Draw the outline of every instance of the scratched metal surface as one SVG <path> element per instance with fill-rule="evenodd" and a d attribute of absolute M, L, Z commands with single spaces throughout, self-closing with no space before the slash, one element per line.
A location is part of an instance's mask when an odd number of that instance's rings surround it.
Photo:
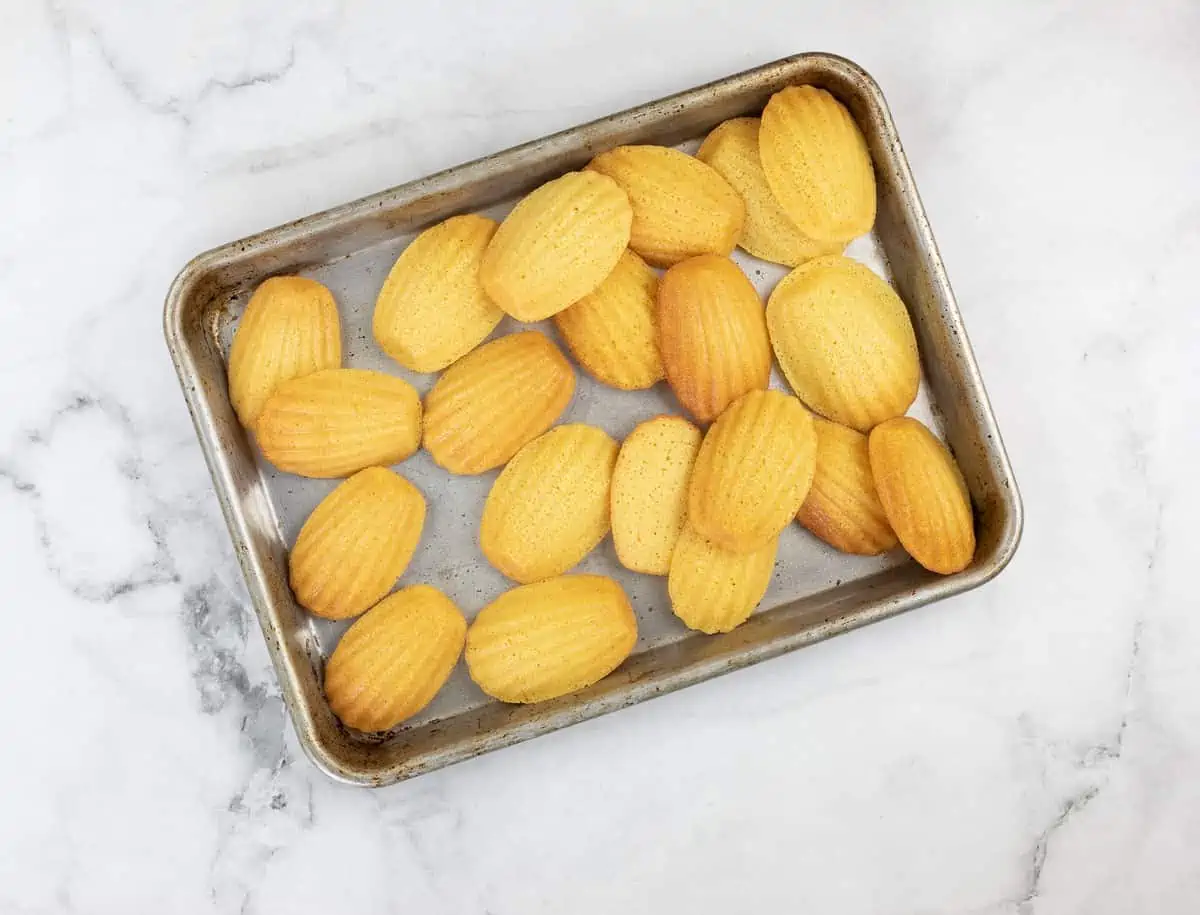
<path fill-rule="evenodd" d="M 297 733 L 315 763 L 335 778 L 366 785 L 386 784 L 670 691 L 981 584 L 999 572 L 1017 548 L 1021 526 L 1020 498 L 949 286 L 882 95 L 868 75 L 842 58 L 812 53 L 790 58 L 472 163 L 202 254 L 181 273 L 166 301 L 166 334 Z M 787 84 L 807 82 L 825 86 L 850 107 L 871 145 L 879 187 L 879 216 L 874 233 L 853 243 L 847 252 L 892 280 L 911 311 L 922 353 L 923 384 L 912 414 L 926 421 L 950 444 L 964 469 L 977 513 L 979 549 L 972 567 L 946 579 L 924 572 L 899 550 L 874 559 L 841 555 L 793 524 L 782 535 L 772 583 L 756 616 L 733 633 L 713 638 L 688 631 L 670 612 L 664 579 L 628 572 L 617 561 L 609 538 L 577 570 L 611 575 L 627 589 L 639 619 L 639 639 L 633 658 L 589 690 L 536 706 L 508 707 L 488 698 L 471 683 L 461 663 L 444 689 L 423 713 L 384 737 L 350 733 L 331 715 L 320 688 L 321 666 L 347 624 L 316 620 L 297 607 L 286 585 L 286 552 L 308 513 L 338 481 L 307 480 L 276 471 L 262 460 L 232 415 L 225 383 L 224 356 L 250 290 L 267 275 L 294 271 L 324 282 L 337 297 L 343 322 L 345 364 L 396 373 L 426 392 L 435 377 L 406 372 L 381 353 L 369 332 L 373 304 L 388 269 L 417 230 L 455 213 L 474 211 L 501 218 L 521 193 L 621 142 L 659 142 L 692 151 L 707 130 L 728 117 L 757 113 L 770 95 Z M 398 586 L 424 581 L 443 589 L 470 617 L 511 584 L 484 560 L 476 542 L 481 508 L 496 473 L 456 478 L 437 467 L 423 450 L 396 468 L 425 492 L 430 505 L 421 547 Z M 580 370 L 575 395 L 562 421 L 592 422 L 620 439 L 641 419 L 680 409 L 664 383 L 646 392 L 620 392 L 600 385 Z M 737 251 L 735 257 L 764 297 L 786 271 Z M 533 326 L 554 337 L 549 321 Z M 506 318 L 497 336 L 517 326 Z M 771 384 L 784 388 L 776 371 Z"/>

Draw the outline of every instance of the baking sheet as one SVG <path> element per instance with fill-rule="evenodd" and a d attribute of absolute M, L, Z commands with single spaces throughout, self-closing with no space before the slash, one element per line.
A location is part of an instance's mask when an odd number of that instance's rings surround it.
<path fill-rule="evenodd" d="M 164 320 L 170 346 L 300 741 L 318 765 L 337 778 L 360 784 L 385 784 L 660 694 L 981 584 L 1000 571 L 1016 549 L 1022 523 L 1019 497 L 962 324 L 881 93 L 866 73 L 841 57 L 799 55 L 472 163 L 204 254 L 183 271 L 169 295 Z M 524 191 L 623 142 L 661 142 L 693 151 L 705 132 L 727 117 L 758 112 L 773 90 L 800 81 L 825 85 L 852 109 L 871 145 L 881 199 L 874 233 L 851 244 L 847 253 L 893 281 L 910 310 L 921 350 L 923 374 L 920 395 L 910 413 L 927 422 L 956 452 L 975 503 L 979 548 L 972 567 L 946 579 L 923 571 L 900 550 L 873 559 L 839 554 L 793 523 L 781 537 L 773 579 L 758 613 L 733 633 L 712 637 L 688 631 L 670 612 L 665 579 L 628 572 L 619 565 L 609 538 L 576 568 L 617 578 L 631 598 L 639 620 L 639 639 L 633 657 L 604 681 L 579 693 L 534 706 L 506 706 L 489 699 L 471 683 L 461 662 L 445 688 L 421 714 L 383 737 L 350 733 L 331 715 L 320 688 L 322 662 L 348 624 L 318 620 L 297 607 L 286 585 L 286 553 L 308 513 L 338 482 L 300 479 L 267 466 L 231 414 L 223 358 L 250 292 L 265 276 L 292 271 L 324 282 L 338 299 L 343 326 L 344 364 L 399 374 L 425 393 L 437 376 L 409 373 L 388 359 L 373 342 L 370 326 L 374 300 L 394 260 L 418 230 L 454 213 L 474 211 L 500 219 Z M 428 513 L 421 546 L 398 586 L 424 581 L 445 590 L 469 618 L 511 584 L 485 561 L 478 547 L 478 526 L 484 499 L 498 471 L 468 478 L 447 474 L 423 450 L 396 467 L 427 495 Z M 640 420 L 680 409 L 664 382 L 643 393 L 605 388 L 578 369 L 576 394 L 560 422 L 589 422 L 622 439 Z M 734 256 L 764 298 L 787 271 L 737 251 Z M 527 326 L 505 319 L 493 336 Z M 551 322 L 531 326 L 555 338 Z M 771 386 L 786 390 L 775 372 Z"/>

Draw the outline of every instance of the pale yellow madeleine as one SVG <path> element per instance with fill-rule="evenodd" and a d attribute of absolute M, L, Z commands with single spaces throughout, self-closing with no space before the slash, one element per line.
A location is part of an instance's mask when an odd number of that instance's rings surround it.
<path fill-rule="evenodd" d="M 658 276 L 631 250 L 626 250 L 612 272 L 596 290 L 554 316 L 555 326 L 576 359 L 588 373 L 603 383 L 624 390 L 647 389 L 665 376 L 658 347 L 655 314 Z"/>
<path fill-rule="evenodd" d="M 630 570 L 656 575 L 666 575 L 671 567 L 671 557 L 686 517 L 688 488 L 692 468 L 702 437 L 701 431 L 681 416 L 659 416 L 639 424 L 622 443 L 613 473 L 611 493 L 611 521 L 614 544 L 620 562 Z"/>
<path fill-rule="evenodd" d="M 741 553 L 755 551 L 769 544 L 795 516 L 808 492 L 815 471 L 816 441 L 813 419 L 796 398 L 776 391 L 751 391 L 729 407 L 707 431 L 694 465 L 689 490 L 689 523 L 701 536 L 728 550 Z"/>
<path fill-rule="evenodd" d="M 229 356 L 229 387 L 231 400 L 240 422 L 252 429 L 265 402 L 282 382 L 321 370 L 340 367 L 341 361 L 341 330 L 336 302 L 328 289 L 319 282 L 296 276 L 280 276 L 267 279 L 256 288 L 235 331 Z"/>
<path fill-rule="evenodd" d="M 735 264 L 724 256 L 704 255 L 681 262 L 668 270 L 659 281 L 658 297 L 659 344 L 667 379 L 682 406 L 702 424 L 713 421 L 727 406 L 747 391 L 767 388 L 772 360 L 762 304 L 752 284 Z"/>
<path fill-rule="evenodd" d="M 776 200 L 802 234 L 814 240 L 843 243 L 871 231 L 877 210 L 875 178 L 867 143 L 849 111 L 827 91 L 811 86 L 793 86 L 776 93 L 763 110 L 759 140 L 759 152 L 765 178 Z"/>
<path fill-rule="evenodd" d="M 869 436 L 869 454 L 872 473 L 879 497 L 891 525 L 905 549 L 925 568 L 941 574 L 951 574 L 965 569 L 973 559 L 976 543 L 970 497 L 963 475 L 948 449 L 920 421 L 902 416 L 876 426 Z"/>
<path fill-rule="evenodd" d="M 454 603 L 434 587 L 418 584 L 386 597 L 352 625 L 342 637 L 325 667 L 324 687 L 331 709 L 346 726 L 367 732 L 386 731 L 425 708 L 447 680 L 462 651 L 468 624 Z"/>
<path fill-rule="evenodd" d="M 499 475 L 485 501 L 480 528 L 480 545 L 485 556 L 497 569 L 518 582 L 527 583 L 558 575 L 572 568 L 600 543 L 609 530 L 610 484 L 619 446 L 602 429 L 582 424 L 571 424 L 553 428 L 521 449 Z"/>
<path fill-rule="evenodd" d="M 904 414 L 917 395 L 920 377 L 920 364 L 914 330 L 903 302 L 889 284 L 865 266 L 848 258 L 834 255 L 815 259 L 794 270 L 778 284 L 768 300 L 766 319 L 772 345 L 784 376 L 798 397 L 813 410 L 834 421 L 865 432 L 881 421 Z"/>
<path fill-rule="evenodd" d="M 668 587 L 672 610 L 688 627 L 710 634 L 730 631 L 747 619 L 761 600 L 771 580 L 778 543 L 777 536 L 752 552 L 742 553 L 731 552 L 707 540 L 687 524 L 679 537 L 670 565 Z"/>
<path fill-rule="evenodd" d="M 343 619 L 362 613 L 388 593 L 407 567 L 422 534 L 426 508 L 425 499 L 414 485 L 389 469 L 374 467 L 362 470 L 342 483 L 321 501 L 306 520 L 289 555 L 290 584 L 298 602 L 315 614 L 329 619 Z"/>
<path fill-rule="evenodd" d="M 817 437 L 816 468 L 811 488 L 797 516 L 799 523 L 818 537 L 841 551 L 862 555 L 874 555 L 896 547 L 897 540 L 879 498 L 871 472 L 867 437 L 856 430 L 818 418 L 814 420 Z"/>
<path fill-rule="evenodd" d="M 486 296 L 478 276 L 483 254 L 495 231 L 497 223 L 481 216 L 469 214 L 452 217 L 420 233 L 403 251 L 389 273 L 378 296 L 373 316 L 373 333 L 381 348 L 401 365 L 416 372 L 438 372 L 472 350 L 493 331 L 505 313 Z"/>
<path fill-rule="evenodd" d="M 612 271 L 629 242 L 633 213 L 626 193 L 611 179 L 593 172 L 571 172 L 541 186 L 519 202 L 501 224 L 484 253 L 478 276 L 488 296 L 504 311 L 521 321 L 538 321 L 550 317 L 595 290 Z"/>
<path fill-rule="evenodd" d="M 552 341 L 535 330 L 503 336 L 482 346 L 458 361 L 442 374 L 425 400 L 423 444 L 438 465 L 456 474 L 478 474 L 507 462 L 521 447 L 548 429 L 568 406 L 574 391 L 576 373 Z"/>
<path fill-rule="evenodd" d="M 465 658 L 472 679 L 489 695 L 507 703 L 531 703 L 549 700 L 590 686 L 614 670 L 631 652 L 637 640 L 637 623 L 631 606 L 622 588 L 610 578 L 592 575 L 566 575 L 511 589 L 481 610 L 467 632 Z"/>
<path fill-rule="evenodd" d="M 845 246 L 843 241 L 818 241 L 806 236 L 783 210 L 767 183 L 759 155 L 759 118 L 742 117 L 725 121 L 708 135 L 697 153 L 697 158 L 711 166 L 739 193 L 746 205 L 746 218 L 738 244 L 749 253 L 761 259 L 794 267 L 812 258 L 828 254 L 841 253 Z"/>
<path fill-rule="evenodd" d="M 725 255 L 731 253 L 741 232 L 746 208 L 740 196 L 717 172 L 699 160 L 678 150 L 661 146 L 632 145 L 619 147 L 597 155 L 587 169 L 609 175 L 626 191 L 633 208 L 633 222 L 629 246 L 653 266 L 667 267 L 687 258 L 707 253 Z"/>
<path fill-rule="evenodd" d="M 416 451 L 421 437 L 421 402 L 415 389 L 403 379 L 374 371 L 351 369 L 332 369 L 293 379 L 279 386 L 263 407 L 255 427 L 256 438 L 265 458 L 281 470 L 307 477 L 324 478 L 345 476 L 365 467 L 390 465 L 405 459 Z"/>

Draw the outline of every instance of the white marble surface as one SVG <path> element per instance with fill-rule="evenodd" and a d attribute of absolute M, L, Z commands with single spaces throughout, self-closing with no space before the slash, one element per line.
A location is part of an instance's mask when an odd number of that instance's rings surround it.
<path fill-rule="evenodd" d="M 1194 279 L 1200 244 L 1200 8 L 1194 1 L 1059 3 L 663 2 L 399 4 L 328 0 L 172 4 L 142 0 L 0 0 L 0 570 L 8 625 L 0 655 L 0 912 L 715 913 L 1192 913 L 1200 902 L 1200 601 L 1194 588 L 1200 485 L 1200 311 Z M 871 69 L 888 95 L 966 319 L 1026 500 L 1025 540 L 1012 566 L 988 588 L 666 698 L 376 793 L 333 785 L 302 758 L 285 717 L 160 333 L 161 301 L 172 276 L 192 253 L 233 238 L 679 88 L 807 48 L 839 51 Z"/>

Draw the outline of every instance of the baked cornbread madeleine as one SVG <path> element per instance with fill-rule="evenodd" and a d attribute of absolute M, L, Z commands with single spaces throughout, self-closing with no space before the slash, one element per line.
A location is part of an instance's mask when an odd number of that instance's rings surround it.
<path fill-rule="evenodd" d="M 531 322 L 547 319 L 595 290 L 612 271 L 629 242 L 633 213 L 628 196 L 614 180 L 594 171 L 568 173 L 537 188 L 517 204 L 495 232 L 484 253 L 478 277 L 491 300 L 519 321 Z"/>
<path fill-rule="evenodd" d="M 920 421 L 907 417 L 902 417 L 879 424 L 871 432 L 868 445 L 872 475 L 887 518 L 905 549 L 926 569 L 942 574 L 953 574 L 966 568 L 972 560 L 976 545 L 973 517 L 968 489 L 960 469 L 948 449 Z"/>
<path fill-rule="evenodd" d="M 812 416 L 796 398 L 776 390 L 749 392 L 729 407 L 707 431 L 694 464 L 689 490 L 688 523 L 713 544 L 736 553 L 752 552 L 766 546 L 792 521 L 808 493 L 815 470 L 816 438 Z"/>
<path fill-rule="evenodd" d="M 577 361 L 592 377 L 609 386 L 624 390 L 638 390 L 649 388 L 665 376 L 658 346 L 656 319 L 656 297 L 658 277 L 635 252 L 627 249 L 611 273 L 597 289 L 554 316 L 555 327 Z"/>
<path fill-rule="evenodd" d="M 776 200 L 802 234 L 816 241 L 845 243 L 870 231 L 876 216 L 876 187 L 873 167 L 865 138 L 849 111 L 825 89 L 807 85 L 787 87 L 774 95 L 763 110 L 759 138 L 759 154 L 765 177 Z"/>
<path fill-rule="evenodd" d="M 619 445 L 600 428 L 583 424 L 558 425 L 523 447 L 498 476 L 486 499 L 480 526 L 480 548 L 493 566 L 516 582 L 528 583 L 562 574 L 572 568 L 600 543 L 610 529 L 610 487 Z"/>
<path fill-rule="evenodd" d="M 521 447 L 548 429 L 569 405 L 575 388 L 575 372 L 568 360 L 548 337 L 537 331 L 526 331 L 504 336 L 480 346 L 448 368 L 425 397 L 423 444 L 438 465 L 455 474 L 477 474 L 498 467 L 508 461 Z"/>
<path fill-rule="evenodd" d="M 741 196 L 746 206 L 746 216 L 738 244 L 750 254 L 763 260 L 794 267 L 814 257 L 842 252 L 845 246 L 843 241 L 819 241 L 808 237 L 799 229 L 779 204 L 769 186 L 762 168 L 759 152 L 760 118 L 743 117 L 726 120 L 707 135 L 696 156 L 720 173 Z"/>
<path fill-rule="evenodd" d="M 289 581 L 298 602 L 314 614 L 329 619 L 345 619 L 362 613 L 388 593 L 407 567 L 421 538 L 427 505 L 420 491 L 409 481 L 387 468 L 371 467 L 357 473 L 339 485 L 320 502 L 306 520 L 289 555 Z"/>
<path fill-rule="evenodd" d="M 255 425 L 256 441 L 267 460 L 280 470 L 311 478 L 332 478 L 346 476 L 366 467 L 391 465 L 406 459 L 417 450 L 421 437 L 421 401 L 415 389 L 403 379 L 380 372 L 359 369 L 342 368 L 325 370 L 283 382 L 266 401 Z"/>
<path fill-rule="evenodd" d="M 700 430 L 682 417 L 663 415 L 638 424 L 621 445 L 613 475 L 611 493 L 611 519 L 613 539 L 619 561 L 629 570 L 655 575 L 666 575 L 670 569 L 672 553 L 685 521 L 691 472 L 702 438 Z"/>
<path fill-rule="evenodd" d="M 325 667 L 324 687 L 331 709 L 346 726 L 367 732 L 387 731 L 424 709 L 449 678 L 464 648 L 467 622 L 452 601 L 436 588 L 426 585 L 413 585 L 388 596 L 365 613 L 343 635 Z"/>
<path fill-rule="evenodd" d="M 770 377 L 771 353 L 763 307 L 755 288 L 734 262 L 720 255 L 703 255 L 676 264 L 660 278 L 658 292 L 659 345 L 668 382 L 685 410 L 702 424 L 711 422 L 731 403 L 751 389 L 766 389 Z"/>
<path fill-rule="evenodd" d="M 608 175 L 626 191 L 633 208 L 633 221 L 629 246 L 654 267 L 668 267 L 685 259 L 706 253 L 728 255 L 736 245 L 745 216 L 745 206 L 740 196 L 719 173 L 698 159 L 673 148 L 650 145 L 627 145 L 596 155 L 587 169 Z"/>
<path fill-rule="evenodd" d="M 332 292 L 319 282 L 298 276 L 276 276 L 263 281 L 253 293 L 233 337 L 228 364 L 229 391 L 234 410 L 243 426 L 252 429 L 265 402 L 282 382 L 322 370 L 340 367 L 342 358 L 340 318 Z"/>
<path fill-rule="evenodd" d="M 590 686 L 612 672 L 628 657 L 637 641 L 637 622 L 628 599 L 621 587 L 610 578 L 593 575 L 564 575 L 509 590 L 481 610 L 467 632 L 465 656 L 470 676 L 486 694 L 507 703 L 533 703 L 556 698 Z"/>
<path fill-rule="evenodd" d="M 845 257 L 833 255 L 812 260 L 788 274 L 771 293 L 766 310 L 766 321 L 774 353 L 791 388 L 806 405 L 824 417 L 866 433 L 877 423 L 904 414 L 916 398 L 920 379 L 920 363 L 914 331 L 905 305 L 889 284 L 863 264 Z"/>
<path fill-rule="evenodd" d="M 420 233 L 397 258 L 380 291 L 373 314 L 373 333 L 382 350 L 402 366 L 416 372 L 438 372 L 475 348 L 496 328 L 505 313 L 487 297 L 478 276 L 483 254 L 497 228 L 494 220 L 468 213 L 448 219 Z"/>
<path fill-rule="evenodd" d="M 690 628 L 710 634 L 730 631 L 748 619 L 763 597 L 771 580 L 778 544 L 777 536 L 754 551 L 743 553 L 732 552 L 709 541 L 687 524 L 678 539 L 670 566 L 668 589 L 673 613 Z"/>
<path fill-rule="evenodd" d="M 870 466 L 867 436 L 855 430 L 817 417 L 814 422 L 817 439 L 816 468 L 811 488 L 797 516 L 797 521 L 816 536 L 840 551 L 861 555 L 876 555 L 897 546 L 897 538 L 889 523 L 876 489 Z"/>

